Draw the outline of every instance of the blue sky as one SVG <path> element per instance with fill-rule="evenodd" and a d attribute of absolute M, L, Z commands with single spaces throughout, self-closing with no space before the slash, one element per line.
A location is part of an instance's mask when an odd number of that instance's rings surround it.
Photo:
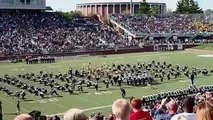
<path fill-rule="evenodd" d="M 127 2 L 125 1 L 131 1 L 129 0 L 46 0 L 47 2 L 47 6 L 50 6 L 55 10 L 69 11 L 77 9 L 76 8 L 76 4 L 82 3 L 95 2 L 110 2 L 114 1 L 113 2 L 123 1 Z M 165 2 L 167 4 L 167 8 L 169 8 L 175 10 L 176 8 L 176 4 L 178 0 L 146 0 L 149 2 Z M 199 2 L 201 8 L 202 7 L 204 10 L 209 9 L 213 9 L 213 0 L 196 0 Z M 140 0 L 132 0 L 135 1 L 142 1 Z"/>

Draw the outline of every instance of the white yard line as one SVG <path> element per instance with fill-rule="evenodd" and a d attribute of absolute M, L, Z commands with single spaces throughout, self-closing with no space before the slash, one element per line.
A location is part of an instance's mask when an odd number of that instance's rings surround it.
<path fill-rule="evenodd" d="M 84 111 L 97 110 L 97 109 L 108 108 L 112 106 L 113 105 L 106 105 L 108 106 L 103 106 L 91 108 L 86 109 L 82 110 Z"/>
<path fill-rule="evenodd" d="M 108 108 L 112 106 L 113 105 L 107 105 L 105 106 L 96 107 L 85 109 L 83 109 L 83 111 L 87 111 L 96 110 L 104 108 Z M 64 113 L 55 113 L 57 114 L 48 115 L 51 116 L 56 116 L 54 115 L 60 116 L 66 114 Z"/>

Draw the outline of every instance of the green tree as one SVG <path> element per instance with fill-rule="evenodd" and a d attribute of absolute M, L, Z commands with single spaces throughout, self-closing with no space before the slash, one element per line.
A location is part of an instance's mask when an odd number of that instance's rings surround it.
<path fill-rule="evenodd" d="M 138 10 L 138 13 L 141 14 L 149 14 L 150 13 L 150 9 L 149 4 L 145 1 L 147 0 L 143 0 L 140 4 L 140 6 Z"/>
<path fill-rule="evenodd" d="M 208 9 L 204 11 L 206 12 L 204 13 L 209 14 L 213 14 L 213 10 L 209 9 Z"/>
<path fill-rule="evenodd" d="M 191 12 L 188 12 L 192 14 L 197 13 L 204 13 L 202 9 L 203 8 L 200 8 L 197 1 L 191 0 L 190 1 L 190 5 L 189 9 L 190 7 L 189 11 Z"/>
<path fill-rule="evenodd" d="M 179 0 L 177 4 L 177 8 L 175 12 L 178 13 L 185 13 L 186 11 L 186 6 L 185 1 L 187 0 Z"/>
<path fill-rule="evenodd" d="M 73 17 L 83 16 L 82 15 L 80 11 L 71 11 L 69 12 L 62 12 L 62 14 L 66 17 L 70 19 Z"/>
<path fill-rule="evenodd" d="M 151 7 L 150 12 L 152 14 L 159 14 L 159 10 L 157 6 L 155 5 Z"/>
<path fill-rule="evenodd" d="M 179 0 L 177 4 L 177 8 L 175 12 L 177 13 L 184 14 L 192 14 L 203 13 L 203 12 L 202 8 L 200 8 L 197 1 L 191 0 Z"/>

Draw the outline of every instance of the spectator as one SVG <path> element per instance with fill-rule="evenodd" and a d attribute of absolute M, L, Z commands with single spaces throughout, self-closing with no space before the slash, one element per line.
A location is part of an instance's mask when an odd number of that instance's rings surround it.
<path fill-rule="evenodd" d="M 172 117 L 171 120 L 179 120 L 177 119 L 181 116 L 185 116 L 187 119 L 188 120 L 196 120 L 196 115 L 197 114 L 193 113 L 193 109 L 195 105 L 195 99 L 193 97 L 190 96 L 186 97 L 183 101 L 183 111 L 185 112 L 177 114 Z"/>
<path fill-rule="evenodd" d="M 60 120 L 59 116 L 56 115 L 54 116 L 55 120 Z"/>
<path fill-rule="evenodd" d="M 212 97 L 212 93 L 207 91 L 205 94 L 205 97 L 207 101 L 212 101 L 213 100 Z"/>
<path fill-rule="evenodd" d="M 18 115 L 14 120 L 33 120 L 33 119 L 30 115 L 26 114 L 20 114 L 22 115 Z"/>
<path fill-rule="evenodd" d="M 113 115 L 114 119 L 115 120 L 129 120 L 130 110 L 130 105 L 127 100 L 123 99 L 118 99 L 115 101 L 114 102 L 112 106 L 112 110 L 114 117 Z"/>
<path fill-rule="evenodd" d="M 171 100 L 167 98 L 166 98 L 162 100 L 161 104 L 155 112 L 154 115 L 154 119 L 159 120 L 169 120 L 177 113 L 178 107 L 178 106 L 175 100 L 171 99 Z"/>
<path fill-rule="evenodd" d="M 133 111 L 130 115 L 130 120 L 140 120 L 138 119 L 143 120 L 152 120 L 152 118 L 148 112 L 143 111 L 141 107 L 142 107 L 142 100 L 140 98 L 136 98 L 131 101 L 131 105 L 133 109 Z"/>
<path fill-rule="evenodd" d="M 87 118 L 85 114 L 84 114 L 82 110 L 74 108 L 75 109 L 71 109 L 66 112 L 63 117 L 64 119 L 65 120 L 86 120 Z"/>
<path fill-rule="evenodd" d="M 212 103 L 208 101 L 205 101 L 197 105 L 196 110 L 196 116 L 197 120 L 213 120 L 213 103 Z"/>

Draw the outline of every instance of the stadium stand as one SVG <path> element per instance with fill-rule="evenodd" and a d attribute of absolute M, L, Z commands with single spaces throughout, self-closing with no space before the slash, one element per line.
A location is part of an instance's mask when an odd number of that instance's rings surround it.
<path fill-rule="evenodd" d="M 183 34 L 185 35 L 190 34 L 192 35 L 197 34 L 201 32 L 211 32 L 213 31 L 211 27 L 211 25 L 209 21 L 205 15 L 174 15 L 176 14 L 168 15 L 130 15 L 116 14 L 112 14 L 110 17 L 111 19 L 115 21 L 122 26 L 127 29 L 134 34 L 138 35 L 151 34 L 151 35 L 158 34 Z"/>
<path fill-rule="evenodd" d="M 17 55 L 30 54 L 43 53 L 64 52 L 80 50 L 86 50 L 105 49 L 119 47 L 129 47 L 135 45 L 130 43 L 130 45 L 123 37 L 123 36 L 116 32 L 110 27 L 100 23 L 100 22 L 93 18 L 87 17 L 80 17 L 69 20 L 59 13 L 55 12 L 37 12 L 39 13 L 25 12 L 18 13 L 10 12 L 0 12 L 0 45 L 1 49 L 0 50 L 1 54 L 8 55 Z"/>
<path fill-rule="evenodd" d="M 69 19 L 57 12 L 42 12 L 36 11 L 32 12 L 28 11 L 15 12 L 1 11 L 0 14 L 0 53 L 6 56 L 11 55 L 41 54 L 70 52 L 79 51 L 102 50 L 112 49 L 119 48 L 137 48 L 141 47 L 141 42 L 132 40 L 127 38 L 127 36 L 117 32 L 112 28 L 100 22 L 95 18 L 89 17 L 76 17 Z M 169 34 L 171 33 L 184 35 L 188 34 L 193 35 L 197 34 L 201 32 L 212 32 L 212 23 L 208 23 L 205 21 L 205 17 L 195 17 L 182 15 L 162 16 L 132 15 L 134 16 L 118 15 L 112 15 L 111 18 L 118 22 L 123 26 L 128 29 L 134 34 L 139 35 L 152 34 L 150 35 L 161 34 Z M 162 39 L 163 43 L 167 43 L 167 41 Z"/>

